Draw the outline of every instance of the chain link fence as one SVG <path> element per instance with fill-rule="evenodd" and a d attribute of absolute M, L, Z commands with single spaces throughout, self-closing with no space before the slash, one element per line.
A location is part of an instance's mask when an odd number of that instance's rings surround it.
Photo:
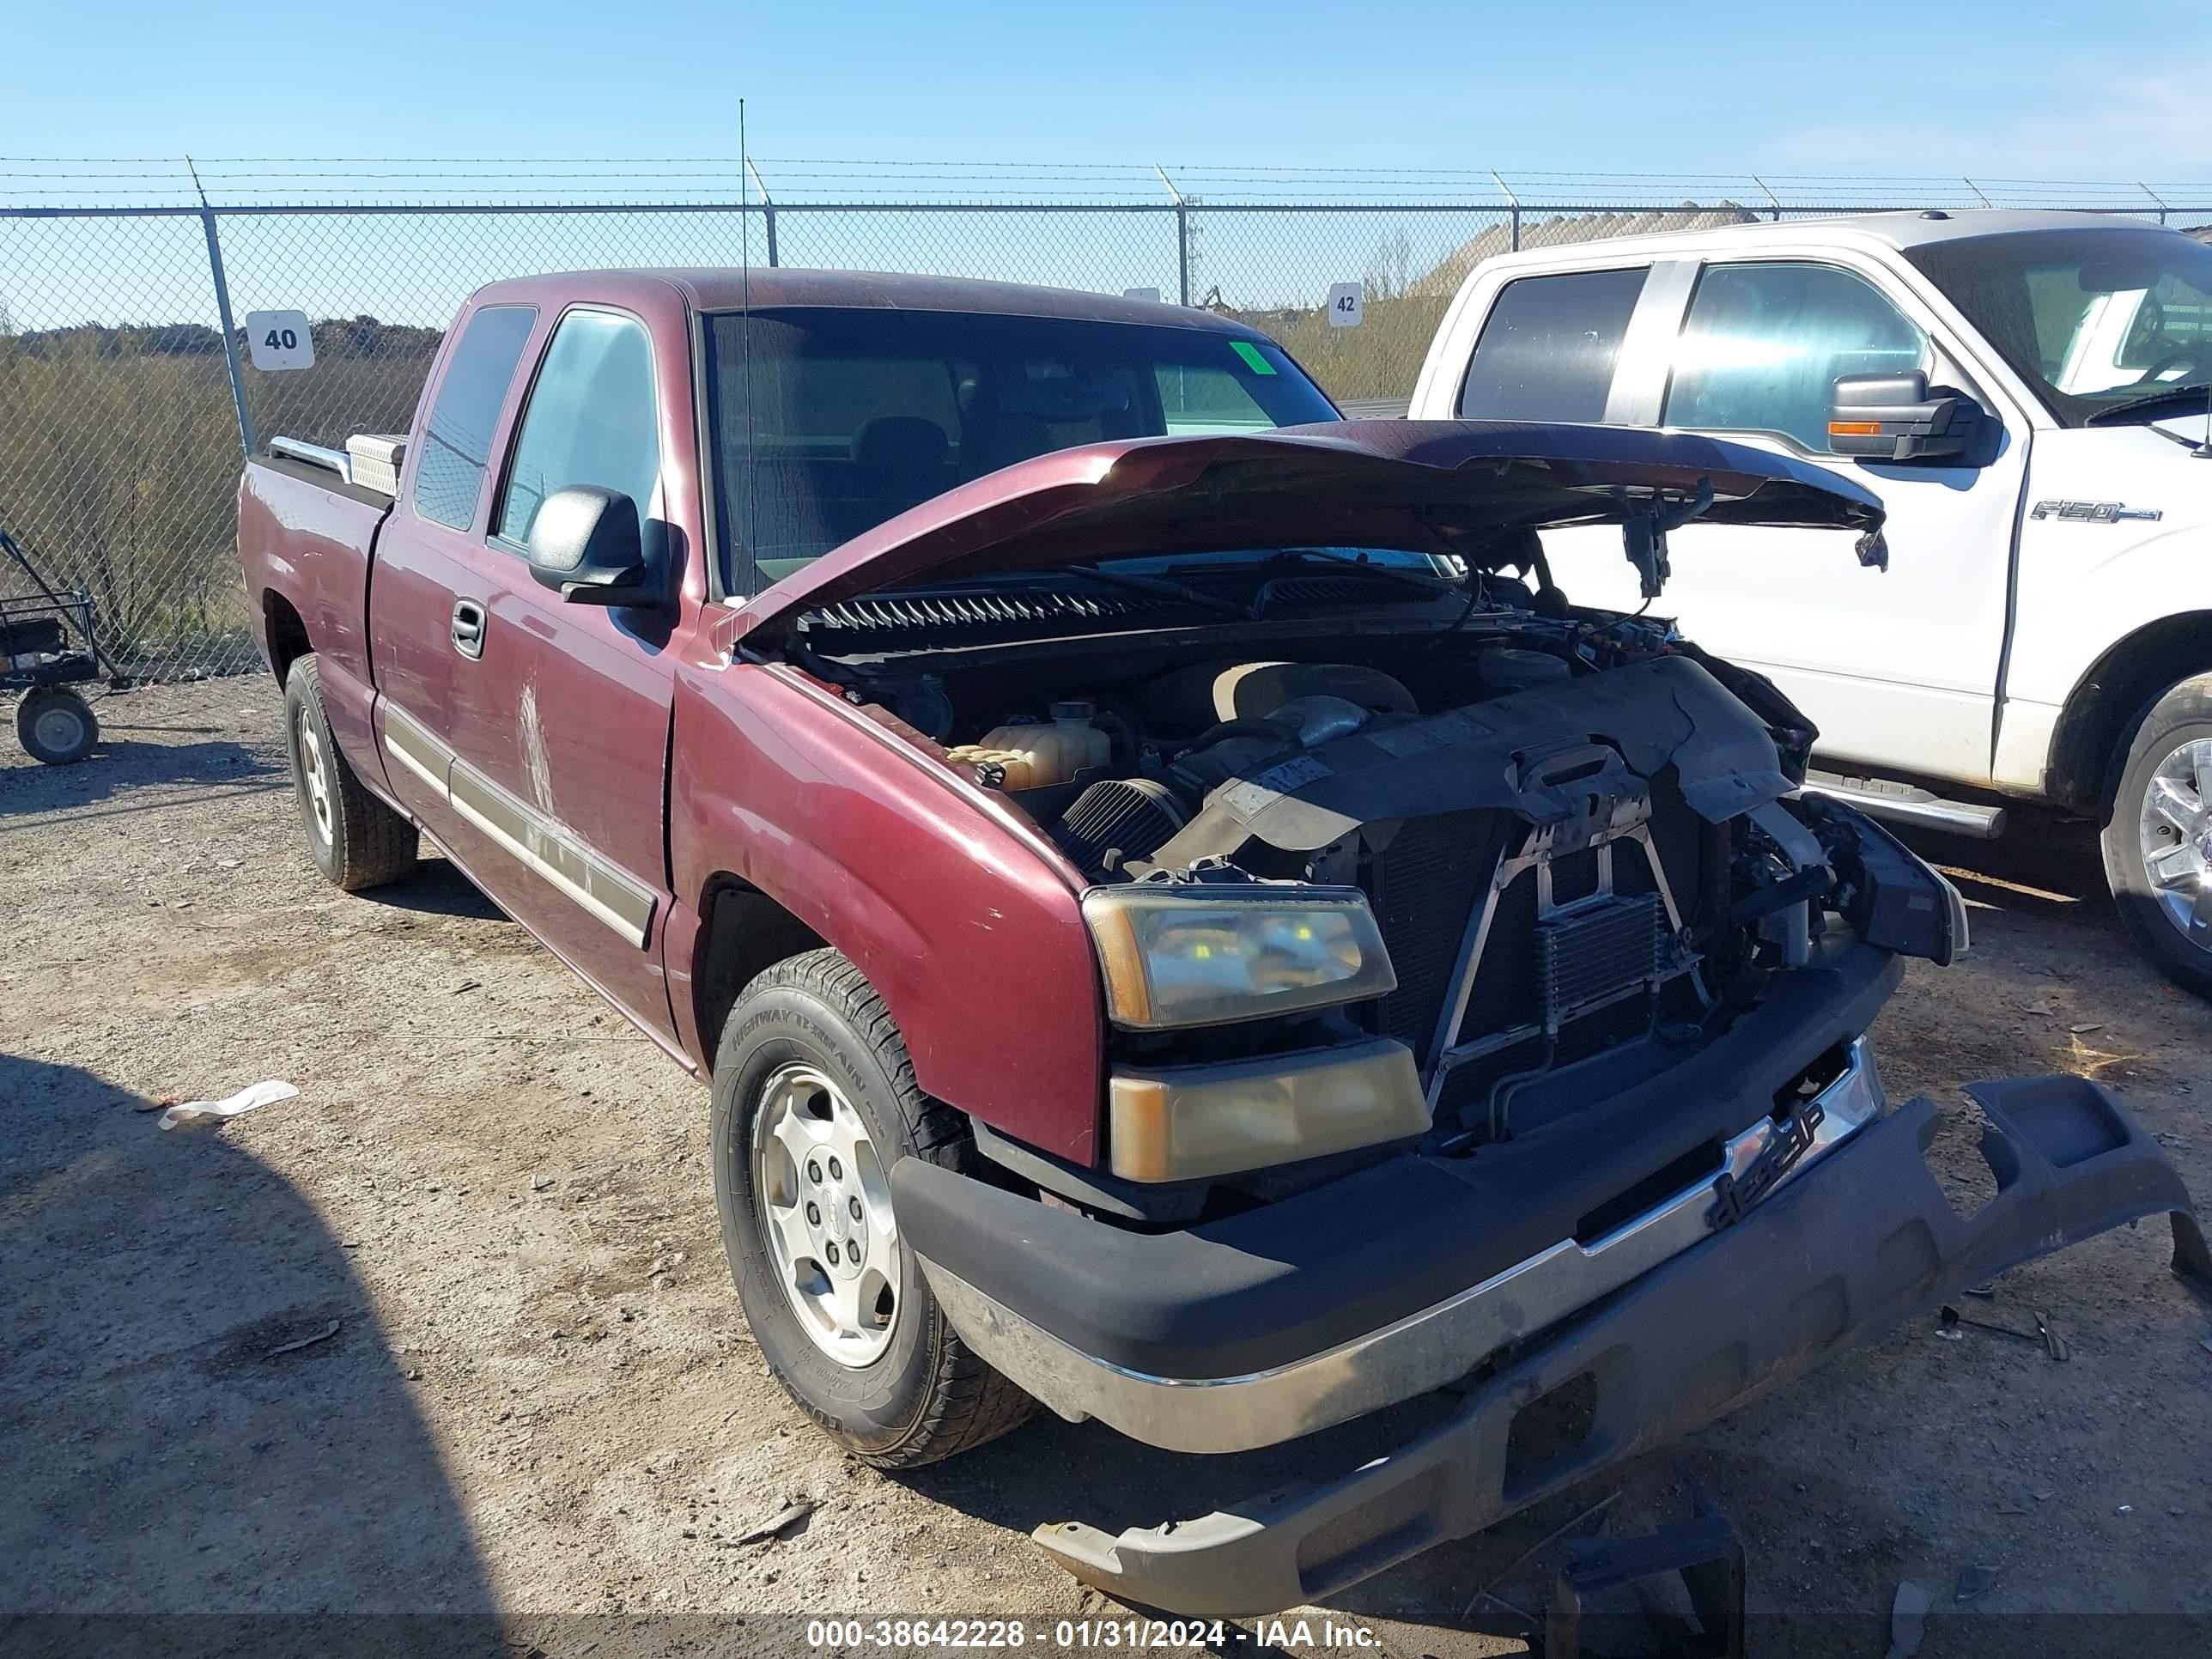
<path fill-rule="evenodd" d="M 940 164 L 460 162 L 0 162 L 0 518 L 52 585 L 90 592 L 110 649 L 130 672 L 152 677 L 229 673 L 257 667 L 234 556 L 234 495 L 244 434 L 340 444 L 349 432 L 404 430 L 445 322 L 473 288 L 507 275 L 608 266 L 785 264 L 966 275 L 1160 297 L 1239 315 L 1279 338 L 1342 403 L 1404 399 L 1448 301 L 1476 262 L 1508 249 L 1675 228 L 1883 209 L 2066 206 L 2191 227 L 2212 220 L 2212 186 L 1912 179 L 1859 180 L 1385 173 L 1294 173 L 1194 168 L 963 168 Z M 244 319 L 262 310 L 302 310 L 312 320 L 313 366 L 290 373 L 230 368 L 224 316 L 245 359 Z M 1325 304 L 1330 285 L 1348 281 L 1365 292 L 1360 327 L 1331 328 Z"/>

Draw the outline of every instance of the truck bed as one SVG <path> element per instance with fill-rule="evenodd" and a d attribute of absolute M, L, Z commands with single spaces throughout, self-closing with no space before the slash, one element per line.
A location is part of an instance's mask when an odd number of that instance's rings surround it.
<path fill-rule="evenodd" d="M 368 586 L 377 535 L 393 507 L 393 497 L 349 481 L 332 468 L 284 456 L 262 455 L 248 462 L 239 493 L 239 550 L 253 625 L 265 657 L 280 677 L 313 640 L 327 714 L 340 744 L 366 781 L 381 791 L 386 787 L 370 723 L 374 691 L 372 654 L 365 631 Z"/>

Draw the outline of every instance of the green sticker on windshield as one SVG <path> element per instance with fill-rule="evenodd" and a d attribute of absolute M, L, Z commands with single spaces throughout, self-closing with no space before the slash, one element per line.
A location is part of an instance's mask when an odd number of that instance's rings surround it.
<path fill-rule="evenodd" d="M 1255 374 L 1271 376 L 1276 374 L 1277 370 L 1262 355 L 1257 347 L 1248 342 L 1238 339 L 1231 341 L 1231 348 Z"/>

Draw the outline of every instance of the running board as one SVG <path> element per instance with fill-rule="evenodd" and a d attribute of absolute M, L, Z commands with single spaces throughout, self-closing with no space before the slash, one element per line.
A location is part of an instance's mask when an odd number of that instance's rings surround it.
<path fill-rule="evenodd" d="M 2006 808 L 1968 804 L 1943 799 L 1923 788 L 1883 781 L 1808 771 L 1802 793 L 1837 799 L 1878 818 L 1930 829 L 1978 840 L 1996 840 L 2005 827 Z"/>

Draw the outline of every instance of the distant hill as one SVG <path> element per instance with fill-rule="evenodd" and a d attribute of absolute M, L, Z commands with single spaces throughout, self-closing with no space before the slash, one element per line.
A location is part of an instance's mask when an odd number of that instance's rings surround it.
<path fill-rule="evenodd" d="M 88 351 L 100 357 L 180 357 L 219 356 L 223 353 L 220 330 L 198 323 L 113 325 L 87 324 L 6 336 L 7 344 L 35 358 L 62 352 Z M 383 323 L 371 315 L 328 319 L 311 325 L 317 359 L 379 359 L 428 357 L 442 337 L 442 330 Z M 240 344 L 244 350 L 244 332 L 240 330 Z"/>
<path fill-rule="evenodd" d="M 1686 202 L 1676 208 L 1622 212 L 1600 212 L 1523 221 L 1519 247 L 1525 250 L 1640 235 L 1694 231 L 1735 224 L 1758 222 L 1762 216 L 1737 204 L 1725 201 L 1709 206 Z M 1513 251 L 1510 222 L 1501 222 L 1488 228 L 1453 251 L 1412 283 L 1408 292 L 1450 298 L 1480 262 Z"/>

